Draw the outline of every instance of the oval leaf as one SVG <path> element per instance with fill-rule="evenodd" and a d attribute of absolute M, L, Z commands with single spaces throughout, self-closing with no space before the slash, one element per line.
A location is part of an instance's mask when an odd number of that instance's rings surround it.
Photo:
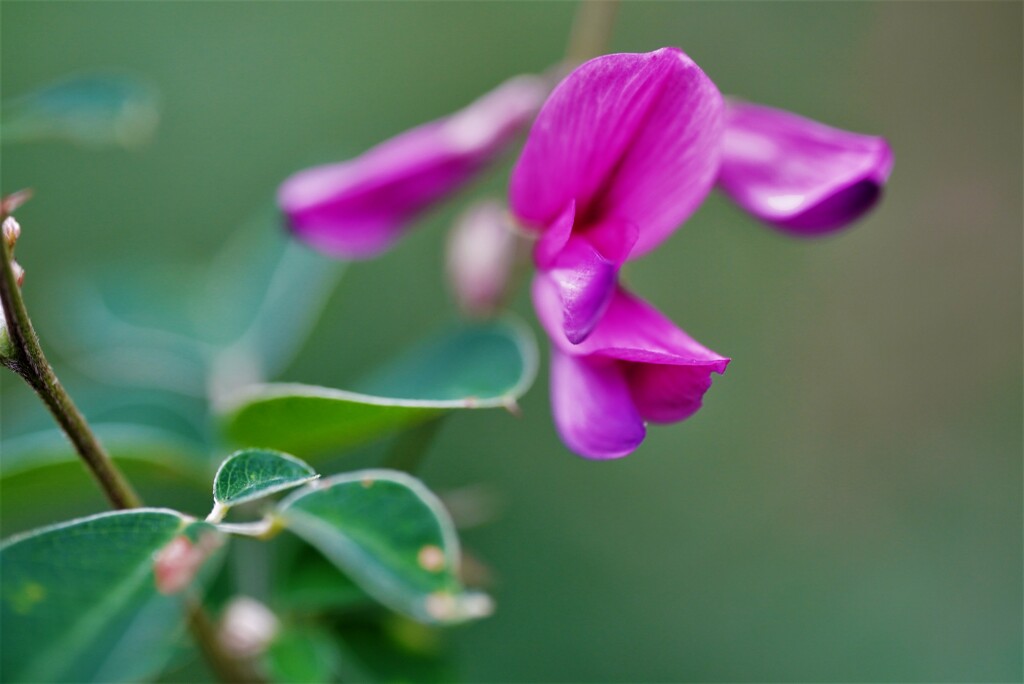
<path fill-rule="evenodd" d="M 261 450 L 253 449 L 240 451 L 228 457 L 220 466 L 214 479 L 214 498 L 217 503 L 226 506 L 231 506 L 267 496 L 273 493 L 297 486 L 319 477 L 317 473 L 306 463 L 288 454 L 270 450 Z"/>
<path fill-rule="evenodd" d="M 419 480 L 398 471 L 368 470 L 328 478 L 320 484 L 295 492 L 280 503 L 277 516 L 282 525 L 315 547 L 377 600 L 392 609 L 426 623 L 451 623 L 484 616 L 490 612 L 490 602 L 486 595 L 464 591 L 459 580 L 459 545 L 452 522 L 438 499 Z"/>
<path fill-rule="evenodd" d="M 0 640 L 4 646 L 0 663 L 0 680 L 30 682 L 70 681 L 104 682 L 138 680 L 154 675 L 172 654 L 185 618 L 182 596 L 203 563 L 222 543 L 222 536 L 206 523 L 196 523 L 179 513 L 162 509 L 138 509 L 100 514 L 38 530 L 8 540 L 0 548 Z"/>
<path fill-rule="evenodd" d="M 530 386 L 536 373 L 537 353 L 533 335 L 520 323 L 509 320 L 461 327 L 428 341 L 351 391 L 296 384 L 271 384 L 252 386 L 228 398 L 222 406 L 225 432 L 236 443 L 280 449 L 303 456 L 348 447 L 404 429 L 456 409 L 511 407 Z"/>

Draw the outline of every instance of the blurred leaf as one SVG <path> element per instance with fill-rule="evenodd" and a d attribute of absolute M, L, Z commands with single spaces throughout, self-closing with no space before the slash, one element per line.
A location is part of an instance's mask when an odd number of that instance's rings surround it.
<path fill-rule="evenodd" d="M 347 575 L 309 546 L 303 546 L 310 553 L 300 553 L 294 562 L 286 570 L 277 584 L 274 599 L 275 603 L 287 610 L 306 613 L 314 612 L 318 613 L 378 606 L 374 601 Z"/>
<path fill-rule="evenodd" d="M 0 535 L 7 536 L 51 524 L 56 520 L 67 520 L 94 514 L 108 509 L 109 503 L 81 463 L 68 461 L 22 471 L 0 480 Z M 180 511 L 205 512 L 209 506 L 211 468 L 204 468 L 202 478 L 197 478 L 195 472 L 185 475 L 177 469 L 170 469 L 161 464 L 144 461 L 122 460 L 120 464 L 122 471 L 143 498 Z"/>
<path fill-rule="evenodd" d="M 0 678 L 4 681 L 50 681 L 103 682 L 140 680 L 155 673 L 168 660 L 184 622 L 183 590 L 193 582 L 199 564 L 222 543 L 220 535 L 207 524 L 196 523 L 176 512 L 163 509 L 139 509 L 101 514 L 45 528 L 10 539 L 0 546 L 0 620 L 0 636 L 4 646 L 0 666 Z M 175 556 L 176 566 L 167 562 L 169 549 L 191 552 Z"/>
<path fill-rule="evenodd" d="M 165 430 L 147 426 L 115 423 L 107 424 L 97 423 L 93 427 L 97 436 L 113 459 L 121 461 L 133 460 L 156 464 L 194 478 L 206 479 L 206 458 L 197 444 Z M 79 458 L 63 432 L 57 428 L 28 434 L 5 440 L 0 445 L 3 455 L 0 465 L 0 480 L 37 468 L 63 463 L 77 462 Z"/>
<path fill-rule="evenodd" d="M 463 591 L 459 578 L 459 545 L 452 522 L 438 499 L 418 480 L 398 471 L 368 470 L 332 477 L 294 493 L 280 503 L 277 514 L 282 525 L 316 548 L 346 573 L 369 594 L 388 607 L 426 623 L 449 623 L 480 617 L 490 612 L 490 601 L 485 595 Z"/>
<path fill-rule="evenodd" d="M 228 457 L 221 465 L 216 474 L 214 482 L 214 499 L 219 504 L 231 506 L 267 496 L 273 493 L 297 486 L 319 477 L 309 465 L 298 459 L 282 452 L 252 449 L 237 452 Z"/>
<path fill-rule="evenodd" d="M 223 247 L 210 267 L 204 283 L 205 291 L 196 304 L 195 317 L 207 340 L 228 349 L 227 356 L 243 351 L 258 362 L 263 378 L 273 377 L 283 369 L 306 340 L 327 301 L 345 270 L 346 264 L 326 257 L 293 240 L 283 227 L 279 211 L 274 205 L 260 211 Z M 218 292 L 218 297 L 204 296 L 209 292 Z"/>
<path fill-rule="evenodd" d="M 459 681 L 449 651 L 445 649 L 438 630 L 414 622 L 402 616 L 390 615 L 386 620 L 339 626 L 338 635 L 342 658 L 342 681 L 376 682 L 381 684 L 422 683 L 447 683 Z"/>
<path fill-rule="evenodd" d="M 154 87 L 138 78 L 123 74 L 104 74 L 100 73 L 70 77 L 11 100 L 3 105 L 0 138 L 4 143 L 33 141 L 45 139 L 61 139 L 84 145 L 100 147 L 107 146 L 135 147 L 146 142 L 152 137 L 159 120 L 159 96 Z"/>
<path fill-rule="evenodd" d="M 537 353 L 534 338 L 523 325 L 507 320 L 478 325 L 462 325 L 422 345 L 358 386 L 359 392 L 296 384 L 270 384 L 248 387 L 224 400 L 224 431 L 235 443 L 280 449 L 305 456 L 333 449 L 340 449 L 399 431 L 456 409 L 511 407 L 532 383 L 536 372 Z"/>
<path fill-rule="evenodd" d="M 309 683 L 320 684 L 335 680 L 339 668 L 340 658 L 339 650 L 330 633 L 323 629 L 312 626 L 304 625 L 286 627 L 272 643 L 265 655 L 265 664 L 273 681 L 292 684 L 297 683 Z"/>
<path fill-rule="evenodd" d="M 282 229 L 277 209 L 268 206 L 243 225 L 211 261 L 158 266 L 129 264 L 111 268 L 95 289 L 76 288 L 70 337 L 76 346 L 66 351 L 84 373 L 108 381 L 114 380 L 128 386 L 159 387 L 192 396 L 218 395 L 244 384 L 262 381 L 280 372 L 303 344 L 344 270 L 344 266 L 296 243 Z"/>

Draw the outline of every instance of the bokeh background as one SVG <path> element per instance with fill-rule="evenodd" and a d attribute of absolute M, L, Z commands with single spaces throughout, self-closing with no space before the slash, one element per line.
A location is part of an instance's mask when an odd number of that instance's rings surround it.
<path fill-rule="evenodd" d="M 451 634 L 463 678 L 471 681 L 1020 681 L 1022 674 L 1022 4 L 1015 2 L 629 3 L 620 12 L 611 49 L 638 52 L 676 44 L 693 57 L 725 92 L 889 139 L 897 155 L 894 174 L 880 208 L 853 229 L 832 238 L 801 243 L 772 234 L 715 196 L 663 247 L 628 270 L 630 285 L 705 344 L 735 359 L 696 417 L 680 425 L 654 428 L 640 451 L 618 462 L 590 463 L 566 452 L 552 431 L 544 369 L 518 420 L 502 412 L 471 412 L 447 420 L 422 475 L 436 489 L 484 482 L 502 496 L 501 516 L 493 524 L 465 532 L 466 543 L 495 571 L 496 616 Z M 1 179 L 4 192 L 31 185 L 37 197 L 18 213 L 25 232 L 17 256 L 28 272 L 25 295 L 57 365 L 89 414 L 90 382 L 61 351 L 73 294 L 127 262 L 161 268 L 205 264 L 240 223 L 271 200 L 277 182 L 302 165 L 350 156 L 412 125 L 450 112 L 512 74 L 545 69 L 561 57 L 574 10 L 572 3 L 3 2 L 1 97 L 6 100 L 70 73 L 115 68 L 143 76 L 161 92 L 162 117 L 153 142 L 136 150 L 88 149 L 56 142 L 4 146 Z M 304 350 L 280 378 L 339 387 L 455 314 L 443 282 L 443 237 L 465 197 L 502 194 L 509 160 L 456 199 L 431 213 L 408 239 L 377 261 L 350 266 Z M 43 411 L 11 375 L 2 377 L 4 438 L 44 425 Z M 524 291 L 512 306 L 532 321 Z M 67 486 L 91 487 L 85 475 Z"/>

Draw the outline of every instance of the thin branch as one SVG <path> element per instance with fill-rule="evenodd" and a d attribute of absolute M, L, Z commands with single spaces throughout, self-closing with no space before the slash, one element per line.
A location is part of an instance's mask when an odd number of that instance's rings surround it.
<path fill-rule="evenodd" d="M 114 508 L 123 509 L 139 507 L 142 501 L 118 469 L 90 429 L 84 418 L 60 383 L 43 353 L 25 306 L 14 270 L 10 247 L 6 240 L 0 239 L 0 296 L 9 337 L 13 345 L 14 357 L 5 357 L 4 363 L 24 378 L 40 397 L 65 433 Z"/>
<path fill-rule="evenodd" d="M 11 348 L 0 359 L 3 364 L 19 375 L 35 390 L 70 440 L 76 451 L 115 509 L 128 509 L 142 507 L 142 501 L 106 452 L 59 381 L 44 354 L 28 314 L 14 270 L 11 247 L 0 234 L 0 299 Z M 230 684 L 255 683 L 265 681 L 250 665 L 225 650 L 212 620 L 197 599 L 191 597 L 186 604 L 190 629 L 205 658 L 218 677 Z M 8 204 L 4 203 L 0 216 L 0 222 L 8 218 Z"/>

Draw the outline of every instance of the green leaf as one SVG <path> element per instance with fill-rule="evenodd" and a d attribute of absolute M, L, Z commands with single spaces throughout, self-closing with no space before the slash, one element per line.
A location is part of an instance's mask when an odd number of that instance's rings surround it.
<path fill-rule="evenodd" d="M 490 602 L 486 595 L 464 591 L 459 580 L 460 551 L 453 524 L 439 500 L 417 479 L 398 471 L 367 470 L 332 477 L 294 493 L 281 502 L 276 515 L 280 523 L 320 551 L 373 597 L 389 608 L 426 623 L 451 623 L 484 616 L 490 612 Z"/>
<path fill-rule="evenodd" d="M 61 430 L 49 429 L 0 441 L 0 533 L 4 536 L 49 524 L 56 520 L 65 520 L 90 514 L 107 507 L 107 502 L 81 464 L 81 460 Z M 207 506 L 211 466 L 203 448 L 194 439 L 187 439 L 161 428 L 118 423 L 98 423 L 95 429 L 102 443 L 143 497 L 180 510 L 197 510 Z"/>
<path fill-rule="evenodd" d="M 4 645 L 0 662 L 0 680 L 7 682 L 43 682 L 60 681 L 93 682 L 136 681 L 153 675 L 171 655 L 184 623 L 183 595 L 187 586 L 201 583 L 192 581 L 202 562 L 220 546 L 223 538 L 210 526 L 167 509 L 138 509 L 100 514 L 37 530 L 6 541 L 0 548 L 0 640 Z"/>
<path fill-rule="evenodd" d="M 327 682 L 334 681 L 340 666 L 341 657 L 338 648 L 328 631 L 312 626 L 286 627 L 272 643 L 265 654 L 264 661 L 273 681 L 286 683 L 305 682 Z"/>
<path fill-rule="evenodd" d="M 101 424 L 94 425 L 95 432 L 113 459 L 121 461 L 138 461 L 157 465 L 192 476 L 203 473 L 207 467 L 205 458 L 196 444 L 171 432 L 150 426 L 117 423 Z M 78 456 L 62 431 L 53 428 L 4 440 L 0 446 L 3 456 L 0 478 L 7 478 L 30 470 L 47 466 L 78 461 Z"/>
<path fill-rule="evenodd" d="M 304 613 L 322 613 L 328 611 L 349 611 L 362 610 L 377 605 L 351 578 L 311 547 L 303 545 L 302 550 L 282 573 L 279 581 L 275 583 L 274 604 L 291 612 Z"/>
<path fill-rule="evenodd" d="M 93 74 L 68 78 L 36 90 L 4 104 L 0 132 L 3 142 L 22 142 L 46 139 L 62 139 L 83 145 L 135 147 L 151 139 L 159 119 L 159 97 L 154 87 L 140 79 L 122 74 Z"/>
<path fill-rule="evenodd" d="M 341 681 L 373 682 L 383 684 L 397 684 L 411 682 L 426 684 L 434 683 L 441 684 L 459 681 L 458 673 L 452 661 L 452 654 L 441 638 L 442 634 L 437 630 L 396 615 L 392 615 L 383 620 L 353 624 L 338 630 L 338 647 L 341 652 L 343 667 Z"/>
<path fill-rule="evenodd" d="M 158 268 L 151 264 L 123 264 L 107 269 L 97 288 L 76 288 L 68 309 L 76 334 L 72 358 L 85 373 L 133 387 L 155 387 L 190 395 L 221 394 L 247 384 L 264 381 L 282 371 L 305 341 L 346 267 L 297 243 L 280 230 L 280 211 L 270 202 L 234 232 L 209 264 L 179 263 Z"/>
<path fill-rule="evenodd" d="M 267 496 L 273 493 L 297 486 L 319 477 L 313 468 L 299 459 L 281 452 L 266 450 L 252 449 L 237 452 L 228 457 L 220 466 L 214 479 L 214 498 L 217 503 L 226 506 L 231 506 Z"/>
<path fill-rule="evenodd" d="M 286 366 L 306 340 L 327 301 L 346 269 L 346 264 L 325 256 L 292 239 L 281 227 L 281 215 L 275 204 L 258 211 L 220 250 L 203 281 L 204 288 L 192 305 L 198 331 L 210 342 L 226 349 L 215 360 L 215 364 L 233 363 L 232 356 L 242 353 L 259 366 L 263 379 L 274 377 Z M 221 295 L 211 298 L 206 294 L 212 291 Z"/>
<path fill-rule="evenodd" d="M 530 387 L 536 373 L 537 353 L 534 339 L 524 325 L 511 319 L 478 325 L 462 325 L 429 341 L 350 391 L 298 384 L 270 384 L 251 386 L 227 398 L 221 406 L 227 437 L 240 444 L 274 448 L 304 456 L 344 448 L 399 431 L 457 409 L 509 407 Z"/>

